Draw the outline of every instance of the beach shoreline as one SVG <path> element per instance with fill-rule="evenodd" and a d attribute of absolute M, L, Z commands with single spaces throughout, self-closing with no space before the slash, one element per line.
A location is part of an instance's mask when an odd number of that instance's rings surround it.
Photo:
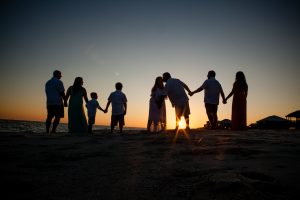
<path fill-rule="evenodd" d="M 128 130 L 123 134 L 116 133 L 110 134 L 104 130 L 96 130 L 94 136 L 86 136 L 76 137 L 64 132 L 53 135 L 26 132 L 12 133 L 0 133 L 1 163 L 1 187 L 8 199 L 155 199 L 273 199 L 296 199 L 300 197 L 300 185 L 298 181 L 300 177 L 300 130 L 258 130 L 238 131 L 197 129 L 186 135 L 182 130 L 177 136 L 170 131 L 158 134 L 150 134 L 143 130 Z"/>

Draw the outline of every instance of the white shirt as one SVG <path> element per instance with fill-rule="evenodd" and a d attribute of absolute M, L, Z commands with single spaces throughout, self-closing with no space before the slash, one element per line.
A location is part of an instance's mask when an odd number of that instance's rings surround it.
<path fill-rule="evenodd" d="M 223 91 L 220 83 L 213 77 L 212 77 L 204 81 L 201 87 L 204 89 L 204 101 L 205 103 L 214 104 L 219 104 L 219 99 L 221 91 Z"/>
<path fill-rule="evenodd" d="M 62 105 L 63 103 L 62 98 L 60 94 L 61 93 L 65 91 L 62 81 L 55 77 L 54 77 L 47 81 L 47 82 L 45 85 L 45 89 L 47 100 L 47 105 Z"/>
<path fill-rule="evenodd" d="M 125 95 L 122 91 L 118 90 L 115 90 L 117 91 L 111 93 L 108 99 L 108 101 L 111 101 L 112 105 L 112 115 L 119 115 L 124 114 L 124 104 L 127 103 L 127 99 Z"/>
<path fill-rule="evenodd" d="M 183 86 L 183 83 L 178 79 L 177 79 L 172 78 L 168 79 L 165 86 L 165 90 L 172 104 L 172 106 L 176 106 L 185 105 L 185 104 L 189 99 L 187 95 Z"/>
<path fill-rule="evenodd" d="M 97 109 L 99 106 L 99 104 L 97 100 L 96 99 L 93 99 L 89 100 L 87 104 L 88 116 L 90 117 L 94 117 L 96 115 Z"/>
<path fill-rule="evenodd" d="M 167 96 L 165 89 L 162 89 L 158 88 L 153 92 L 151 92 L 151 98 L 152 98 L 157 101 L 160 100 L 162 96 Z"/>

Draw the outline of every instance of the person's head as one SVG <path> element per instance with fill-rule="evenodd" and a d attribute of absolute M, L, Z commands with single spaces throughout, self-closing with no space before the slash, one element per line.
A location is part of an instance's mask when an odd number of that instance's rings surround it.
<path fill-rule="evenodd" d="M 170 80 L 171 76 L 169 72 L 165 72 L 163 75 L 163 82 L 166 82 L 169 78 Z"/>
<path fill-rule="evenodd" d="M 82 86 L 83 84 L 83 78 L 81 77 L 76 77 L 74 81 L 74 82 L 73 86 L 78 87 Z"/>
<path fill-rule="evenodd" d="M 92 92 L 90 95 L 92 99 L 97 99 L 98 97 L 96 92 Z"/>
<path fill-rule="evenodd" d="M 117 90 L 122 90 L 123 86 L 122 83 L 118 82 L 115 84 L 116 91 Z"/>
<path fill-rule="evenodd" d="M 208 79 L 212 77 L 215 77 L 216 75 L 215 71 L 211 70 L 210 70 L 207 75 Z"/>
<path fill-rule="evenodd" d="M 163 88 L 164 87 L 163 82 L 163 78 L 160 76 L 158 76 L 155 81 L 155 86 L 156 84 L 158 88 Z"/>
<path fill-rule="evenodd" d="M 152 92 L 153 92 L 158 88 L 163 89 L 164 87 L 163 82 L 163 78 L 161 76 L 157 76 L 159 77 L 156 77 L 154 87 L 153 85 Z"/>
<path fill-rule="evenodd" d="M 82 87 L 83 83 L 83 81 L 82 77 L 76 77 L 73 84 L 73 91 L 75 95 Z"/>
<path fill-rule="evenodd" d="M 248 87 L 244 73 L 240 71 L 239 70 L 236 74 L 236 77 L 234 85 L 239 89 L 243 90 L 247 90 Z"/>
<path fill-rule="evenodd" d="M 59 79 L 62 77 L 61 72 L 59 70 L 55 70 L 53 73 L 53 77 L 55 77 Z"/>
<path fill-rule="evenodd" d="M 236 81 L 239 81 L 246 82 L 246 79 L 244 73 L 242 71 L 238 71 L 236 74 Z"/>

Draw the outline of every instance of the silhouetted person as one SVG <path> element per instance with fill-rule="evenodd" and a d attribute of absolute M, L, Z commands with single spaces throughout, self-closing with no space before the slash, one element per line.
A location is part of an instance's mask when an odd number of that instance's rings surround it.
<path fill-rule="evenodd" d="M 173 107 L 175 107 L 176 119 L 176 127 L 175 129 L 176 133 L 179 127 L 179 122 L 182 116 L 184 116 L 186 123 L 186 130 L 189 131 L 189 118 L 190 112 L 189 103 L 189 99 L 185 91 L 186 89 L 190 94 L 191 92 L 187 85 L 180 80 L 171 77 L 170 73 L 166 72 L 163 75 L 163 81 L 166 82 L 165 86 L 165 90 L 168 96 Z"/>
<path fill-rule="evenodd" d="M 80 77 L 76 77 L 74 81 L 74 84 L 68 88 L 66 95 L 66 102 L 70 96 L 69 104 L 68 113 L 69 122 L 68 123 L 69 133 L 72 133 L 78 135 L 82 135 L 87 132 L 87 122 L 83 106 L 83 98 L 87 104 L 88 102 L 87 93 L 85 88 L 81 86 L 83 85 L 83 79 Z"/>
<path fill-rule="evenodd" d="M 126 115 L 127 109 L 127 100 L 126 96 L 122 91 L 123 86 L 122 83 L 119 82 L 115 84 L 116 91 L 112 92 L 108 98 L 108 100 L 105 111 L 106 113 L 111 103 L 112 105 L 111 125 L 111 133 L 113 133 L 114 127 L 119 124 L 120 133 L 122 133 L 123 127 L 125 125 L 124 116 Z"/>
<path fill-rule="evenodd" d="M 231 128 L 231 129 L 236 130 L 242 130 L 247 129 L 247 116 L 246 118 L 247 112 L 247 103 L 248 87 L 245 76 L 243 72 L 240 71 L 236 73 L 236 78 L 234 84 L 233 83 L 233 88 L 229 95 L 226 97 L 225 102 L 233 95 L 232 107 Z"/>
<path fill-rule="evenodd" d="M 53 123 L 51 133 L 55 133 L 58 125 L 60 121 L 61 120 L 59 119 L 64 117 L 64 107 L 63 100 L 65 100 L 65 96 L 63 82 L 60 80 L 62 76 L 60 71 L 56 70 L 53 72 L 53 76 L 50 80 L 49 79 L 45 85 L 45 89 L 47 100 L 47 111 L 46 128 L 46 132 L 49 133 L 53 117 L 55 117 Z"/>
<path fill-rule="evenodd" d="M 215 79 L 216 74 L 212 69 L 210 72 L 209 70 L 207 77 L 208 79 L 204 81 L 204 83 L 196 90 L 189 94 L 192 95 L 199 92 L 200 92 L 204 89 L 204 99 L 206 111 L 212 130 L 213 129 L 217 128 L 218 118 L 217 114 L 219 101 L 220 93 L 224 102 L 225 98 L 223 90 L 220 83 Z"/>
<path fill-rule="evenodd" d="M 97 109 L 99 109 L 105 113 L 105 110 L 101 108 L 98 101 L 97 102 L 98 97 L 97 93 L 93 92 L 89 95 L 91 96 L 91 100 L 89 100 L 87 104 L 86 103 L 88 114 L 88 133 L 92 133 L 92 128 L 94 123 L 95 125 L 95 121 L 96 113 Z"/>
<path fill-rule="evenodd" d="M 153 122 L 154 129 L 153 132 L 158 132 L 158 128 L 159 122 L 161 125 L 161 131 L 165 130 L 166 126 L 166 112 L 165 99 L 167 95 L 164 89 L 163 78 L 159 76 L 159 77 L 156 78 L 154 86 L 152 88 L 151 93 L 151 97 L 149 103 L 149 113 L 147 127 L 148 132 L 151 132 L 150 128 Z"/>

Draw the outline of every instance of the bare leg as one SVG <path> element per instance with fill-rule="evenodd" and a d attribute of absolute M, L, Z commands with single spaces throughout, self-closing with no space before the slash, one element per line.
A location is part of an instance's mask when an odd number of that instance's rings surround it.
<path fill-rule="evenodd" d="M 163 131 L 167 130 L 166 129 L 166 124 L 164 123 L 161 124 L 162 130 Z"/>
<path fill-rule="evenodd" d="M 55 118 L 53 122 L 53 125 L 51 133 L 56 133 L 56 129 L 60 121 L 60 118 L 56 117 Z"/>
<path fill-rule="evenodd" d="M 180 117 L 179 119 L 177 115 L 176 117 L 176 124 L 175 133 L 178 131 L 179 127 Z"/>
<path fill-rule="evenodd" d="M 52 119 L 53 118 L 48 116 L 46 120 L 46 133 L 49 133 L 50 132 L 50 128 Z"/>
<path fill-rule="evenodd" d="M 207 112 L 207 114 L 211 127 L 213 127 L 214 123 L 214 119 L 212 115 L 212 114 L 213 113 Z"/>
<path fill-rule="evenodd" d="M 213 123 L 213 128 L 216 128 L 217 126 L 218 118 L 217 113 L 212 113 Z"/>
<path fill-rule="evenodd" d="M 185 117 L 186 125 L 186 130 L 187 130 L 191 129 L 189 127 L 189 117 Z"/>

